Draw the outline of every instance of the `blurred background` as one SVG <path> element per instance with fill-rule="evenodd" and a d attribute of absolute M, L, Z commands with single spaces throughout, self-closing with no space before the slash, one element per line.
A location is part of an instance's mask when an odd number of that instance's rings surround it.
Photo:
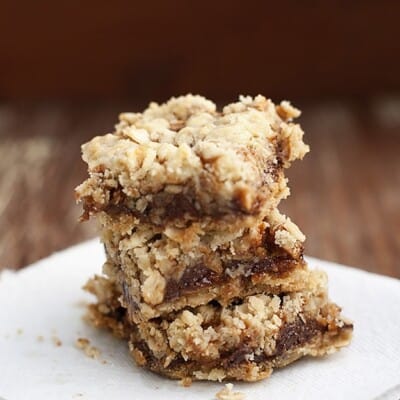
<path fill-rule="evenodd" d="M 20 268 L 65 247 L 95 236 L 94 223 L 77 223 L 81 208 L 75 205 L 73 190 L 86 176 L 85 166 L 80 159 L 80 145 L 95 135 L 111 131 L 120 111 L 139 111 L 151 100 L 162 102 L 171 96 L 192 92 L 208 96 L 221 105 L 235 100 L 239 94 L 263 94 L 277 102 L 287 98 L 304 111 L 300 121 L 306 132 L 305 141 L 311 145 L 311 152 L 304 161 L 295 163 L 289 174 L 292 195 L 281 207 L 307 234 L 306 254 L 388 275 L 400 277 L 400 2 L 387 0 L 250 2 L 228 1 L 79 1 L 0 1 L 0 268 Z"/>

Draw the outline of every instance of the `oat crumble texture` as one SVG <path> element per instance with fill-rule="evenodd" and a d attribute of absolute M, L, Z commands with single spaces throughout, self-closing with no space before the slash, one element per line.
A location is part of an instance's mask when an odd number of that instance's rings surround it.
<path fill-rule="evenodd" d="M 240 96 L 239 100 L 218 110 L 214 103 L 200 96 L 188 95 L 171 99 L 163 104 L 151 103 L 143 113 L 121 113 L 114 132 L 99 136 L 82 146 L 83 159 L 87 163 L 89 176 L 76 190 L 76 196 L 83 206 L 82 220 L 96 216 L 107 259 L 100 274 L 86 283 L 86 289 L 96 296 L 98 302 L 89 306 L 89 320 L 96 326 L 107 329 L 127 341 L 130 352 L 138 365 L 187 384 L 193 380 L 236 380 L 255 381 L 270 376 L 274 368 L 282 367 L 304 356 L 320 356 L 332 353 L 349 343 L 353 324 L 341 315 L 340 308 L 329 300 L 327 293 L 327 277 L 323 272 L 310 270 L 303 257 L 304 235 L 296 225 L 278 210 L 279 202 L 290 195 L 285 172 L 295 160 L 302 159 L 309 149 L 303 141 L 303 130 L 294 121 L 301 113 L 286 100 L 277 105 L 262 96 Z M 243 399 L 228 386 L 217 394 L 217 399 Z"/>

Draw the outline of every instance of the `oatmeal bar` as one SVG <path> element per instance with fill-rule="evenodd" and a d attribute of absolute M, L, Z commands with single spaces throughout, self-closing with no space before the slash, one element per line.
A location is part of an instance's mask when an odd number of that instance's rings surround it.
<path fill-rule="evenodd" d="M 303 258 L 304 235 L 291 220 L 279 212 L 278 205 L 289 193 L 284 171 L 295 159 L 301 159 L 308 150 L 302 139 L 304 131 L 292 121 L 300 112 L 287 102 L 276 105 L 262 96 L 244 97 L 218 111 L 214 103 L 200 96 L 188 95 L 172 99 L 161 105 L 153 103 L 142 113 L 122 114 L 114 133 L 95 138 L 83 146 L 83 158 L 88 164 L 89 178 L 76 189 L 76 198 L 84 204 L 83 220 L 96 215 L 107 259 L 103 269 L 104 276 L 96 276 L 87 283 L 86 289 L 97 297 L 97 304 L 90 305 L 90 319 L 96 326 L 105 327 L 128 342 L 130 350 L 138 365 L 172 378 L 181 379 L 215 380 L 232 379 L 254 381 L 269 376 L 274 368 L 281 367 L 305 355 L 319 356 L 333 352 L 349 343 L 353 325 L 341 317 L 339 307 L 328 300 L 325 273 L 309 270 Z"/>
<path fill-rule="evenodd" d="M 285 219 L 275 232 L 271 227 L 271 223 L 264 221 L 250 229 L 237 229 L 232 232 L 222 231 L 214 231 L 213 235 L 198 234 L 198 227 L 194 226 L 180 230 L 166 230 L 146 224 L 139 225 L 130 235 L 123 235 L 103 227 L 102 236 L 108 260 L 102 271 L 119 286 L 123 303 L 135 323 L 156 317 L 187 306 L 194 307 L 214 300 L 225 306 L 236 298 L 259 292 L 276 293 L 300 290 L 308 279 L 309 273 L 302 257 L 302 245 L 303 235 L 295 230 L 290 221 Z M 285 242 L 279 241 L 283 237 L 287 238 Z"/>
<path fill-rule="evenodd" d="M 241 96 L 240 101 L 226 106 L 219 113 L 214 103 L 200 96 L 188 95 L 172 99 L 164 104 L 151 103 L 143 113 L 126 113 L 120 115 L 120 121 L 114 133 L 96 137 L 82 147 L 83 159 L 87 162 L 90 176 L 76 191 L 77 198 L 82 201 L 85 211 L 84 218 L 102 211 L 112 215 L 128 215 L 156 225 L 163 225 L 167 222 L 182 225 L 188 220 L 198 220 L 204 217 L 221 218 L 227 215 L 251 215 L 266 211 L 277 206 L 280 200 L 288 194 L 283 169 L 289 167 L 292 161 L 303 157 L 308 150 L 302 139 L 303 133 L 299 125 L 290 121 L 301 113 L 286 101 L 277 106 L 261 95 L 254 98 Z"/>
<path fill-rule="evenodd" d="M 248 296 L 226 307 L 213 302 L 193 309 L 185 309 L 167 316 L 138 324 L 132 324 L 126 314 L 126 310 L 116 300 L 118 292 L 109 279 L 101 278 L 89 284 L 91 291 L 97 294 L 98 302 L 90 307 L 89 318 L 96 326 L 108 328 L 116 335 L 128 341 L 130 351 L 138 365 L 174 379 L 213 380 L 233 379 L 237 380 L 254 381 L 268 377 L 275 368 L 282 367 L 304 356 L 320 356 L 332 353 L 349 343 L 352 331 L 352 324 L 341 317 L 339 307 L 329 301 L 327 297 L 325 275 L 315 270 L 309 278 L 309 282 L 313 282 L 312 286 L 303 291 L 277 295 L 263 294 Z"/>

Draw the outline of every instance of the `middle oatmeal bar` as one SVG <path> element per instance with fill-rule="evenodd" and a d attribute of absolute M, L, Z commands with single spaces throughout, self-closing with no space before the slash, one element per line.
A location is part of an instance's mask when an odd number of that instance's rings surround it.
<path fill-rule="evenodd" d="M 157 225 L 171 224 L 184 226 L 187 221 L 205 218 L 221 218 L 234 215 L 238 217 L 266 213 L 289 194 L 283 170 L 289 167 L 292 161 L 302 158 L 308 150 L 302 139 L 303 133 L 299 125 L 290 121 L 301 113 L 287 102 L 276 105 L 262 96 L 252 97 L 240 97 L 240 101 L 226 106 L 219 113 L 214 103 L 200 96 L 187 95 L 172 99 L 161 105 L 153 103 L 142 113 L 131 113 L 121 114 L 115 133 L 97 137 L 83 146 L 83 159 L 87 162 L 90 176 L 76 191 L 78 199 L 82 200 L 85 212 L 83 218 L 103 211 L 115 217 L 128 216 Z"/>
<path fill-rule="evenodd" d="M 224 230 L 204 232 L 196 223 L 185 229 L 170 228 L 165 229 L 147 224 L 141 224 L 128 234 L 122 234 L 103 226 L 102 237 L 108 259 L 102 271 L 120 288 L 122 304 L 128 309 L 131 319 L 135 322 L 146 320 L 189 306 L 195 307 L 213 300 L 225 305 L 246 295 L 263 292 L 273 293 L 288 292 L 302 289 L 310 273 L 307 269 L 302 256 L 304 237 L 295 225 L 276 211 L 266 219 L 249 228 L 226 226 Z"/>

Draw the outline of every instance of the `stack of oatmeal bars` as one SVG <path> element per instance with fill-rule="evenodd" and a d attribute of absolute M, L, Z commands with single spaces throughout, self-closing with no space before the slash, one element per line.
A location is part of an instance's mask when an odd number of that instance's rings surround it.
<path fill-rule="evenodd" d="M 139 365 L 172 378 L 207 380 L 234 379 L 252 381 L 268 377 L 274 368 L 283 366 L 305 355 L 318 356 L 333 352 L 350 341 L 352 324 L 340 316 L 340 308 L 328 300 L 326 275 L 320 271 L 310 270 L 303 258 L 304 236 L 295 224 L 278 210 L 278 205 L 289 193 L 284 172 L 294 160 L 302 158 L 308 151 L 300 126 L 291 121 L 301 113 L 287 102 L 276 105 L 262 96 L 244 97 L 218 111 L 214 103 L 200 96 L 189 95 L 171 99 L 164 104 L 151 103 L 143 113 L 122 113 L 114 133 L 96 137 L 83 146 L 83 159 L 88 164 L 89 178 L 75 190 L 84 208 L 83 220 L 96 215 L 107 258 L 102 275 L 88 281 L 87 289 L 97 296 L 97 303 L 90 306 L 90 319 L 95 325 L 107 328 L 128 341 L 130 351 Z"/>

